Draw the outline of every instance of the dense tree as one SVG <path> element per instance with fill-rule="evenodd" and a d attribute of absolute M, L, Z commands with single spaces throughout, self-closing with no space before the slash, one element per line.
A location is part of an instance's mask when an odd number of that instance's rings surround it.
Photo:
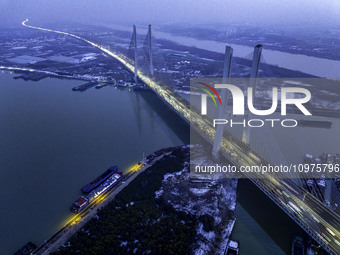
<path fill-rule="evenodd" d="M 142 173 L 116 196 L 116 200 L 111 202 L 105 207 L 98 211 L 98 219 L 94 218 L 87 223 L 82 231 L 78 231 L 70 240 L 70 246 L 60 248 L 54 255 L 68 254 L 134 254 L 145 254 L 147 250 L 152 254 L 189 254 L 192 246 L 197 221 L 193 216 L 180 212 L 176 211 L 161 200 L 155 200 L 155 192 L 161 188 L 163 178 L 166 173 L 176 172 L 182 170 L 184 161 L 186 156 L 182 149 L 176 149 L 170 155 L 165 157 L 157 162 L 151 167 Z M 213 221 L 207 217 L 201 219 L 209 230 Z"/>
<path fill-rule="evenodd" d="M 202 215 L 198 218 L 203 224 L 203 230 L 207 232 L 214 230 L 214 218 L 210 215 L 204 214 L 206 215 Z"/>

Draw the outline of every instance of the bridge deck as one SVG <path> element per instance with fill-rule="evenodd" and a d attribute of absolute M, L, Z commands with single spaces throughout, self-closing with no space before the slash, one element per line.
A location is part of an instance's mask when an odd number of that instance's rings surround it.
<path fill-rule="evenodd" d="M 246 174 L 255 184 L 277 204 L 315 240 L 327 250 L 330 254 L 340 254 L 340 217 L 332 211 L 325 205 L 314 197 L 304 189 L 290 180 L 284 179 L 279 174 L 276 179 L 269 175 L 264 178 L 258 174 Z M 191 111 L 185 102 L 177 97 L 167 86 L 143 73 L 141 70 L 137 70 L 138 77 L 147 85 L 156 92 L 159 97 L 166 102 L 182 117 L 197 129 L 209 142 L 213 142 L 215 135 L 215 129 L 208 122 L 195 112 Z M 228 132 L 222 139 L 221 152 L 232 162 L 238 167 L 243 166 L 265 165 L 269 163 L 262 158 L 248 146 Z M 70 33 L 48 29 L 31 26 L 26 24 L 28 19 L 21 24 L 29 28 L 58 33 L 70 36 L 83 41 L 97 48 L 121 62 L 127 69 L 134 73 L 135 69 L 131 61 L 123 55 L 119 54 L 86 39 Z"/>

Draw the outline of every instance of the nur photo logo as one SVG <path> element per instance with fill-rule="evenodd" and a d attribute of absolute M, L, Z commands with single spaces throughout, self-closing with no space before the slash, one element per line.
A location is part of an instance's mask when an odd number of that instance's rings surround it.
<path fill-rule="evenodd" d="M 209 82 L 196 81 L 199 90 L 205 92 L 200 94 L 200 115 L 203 116 L 207 115 L 212 121 L 213 128 L 217 125 L 223 125 L 238 126 L 261 127 L 268 123 L 272 128 L 277 123 L 281 123 L 281 127 L 295 127 L 299 124 L 295 118 L 283 119 L 280 117 L 287 116 L 288 111 L 307 116 L 313 115 L 308 109 L 308 103 L 311 99 L 311 93 L 307 88 L 295 86 L 285 86 L 281 87 L 277 86 L 270 86 L 267 90 L 265 98 L 257 98 L 257 105 L 256 98 L 255 87 L 251 86 L 245 88 L 240 85 L 235 85 L 230 83 L 226 84 L 211 81 L 211 78 Z M 217 118 L 208 113 L 208 98 L 210 98 L 215 106 L 220 106 L 219 111 L 222 111 Z M 234 116 L 243 116 L 246 118 L 239 120 L 232 119 L 227 119 L 227 110 Z M 256 82 L 250 79 L 249 84 Z M 274 119 L 268 117 L 276 115 Z M 257 116 L 259 118 L 249 118 L 251 117 Z"/>

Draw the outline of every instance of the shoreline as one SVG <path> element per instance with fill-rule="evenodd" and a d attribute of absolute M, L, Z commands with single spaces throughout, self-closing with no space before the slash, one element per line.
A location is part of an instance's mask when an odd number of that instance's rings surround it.
<path fill-rule="evenodd" d="M 139 174 L 143 172 L 157 162 L 166 155 L 170 152 L 164 152 L 145 164 L 140 168 L 135 167 L 139 165 L 132 166 L 127 173 L 116 187 L 110 190 L 101 196 L 98 197 L 87 209 L 80 213 L 75 215 L 71 220 L 66 223 L 64 227 L 63 227 L 40 245 L 30 254 L 49 254 L 57 250 L 61 246 L 74 234 L 78 231 L 88 222 L 97 215 L 98 210 L 104 207 L 114 199 L 119 192 L 129 185 Z M 148 158 L 153 155 L 152 153 Z"/>
<path fill-rule="evenodd" d="M 84 212 L 77 215 L 47 241 L 39 246 L 32 254 L 63 254 L 76 245 L 75 241 L 83 232 L 92 234 L 91 227 L 94 224 L 109 224 L 110 220 L 105 216 L 112 208 L 119 209 L 121 205 L 126 203 L 126 207 L 133 206 L 150 200 L 143 200 L 151 195 L 151 200 L 156 202 L 156 207 L 166 209 L 165 218 L 175 212 L 177 216 L 181 219 L 182 215 L 186 215 L 186 220 L 178 221 L 172 228 L 182 231 L 181 224 L 186 224 L 185 229 L 191 229 L 191 234 L 186 233 L 186 239 L 193 245 L 197 247 L 192 250 L 196 254 L 201 254 L 201 248 L 205 251 L 224 252 L 231 237 L 235 221 L 236 189 L 234 182 L 215 180 L 201 183 L 191 182 L 189 177 L 190 173 L 187 167 L 190 144 L 160 149 L 145 157 L 145 163 L 142 167 L 137 164 L 130 168 L 121 183 L 111 190 L 103 197 L 99 198 L 99 204 L 95 200 L 93 206 L 90 205 Z M 176 157 L 177 163 L 166 170 L 162 169 L 161 165 Z M 172 192 L 165 192 L 164 198 L 162 193 L 168 189 L 175 191 L 181 186 L 186 188 L 172 198 L 167 196 L 175 194 Z M 151 186 L 144 191 L 150 195 L 134 195 L 130 193 L 132 188 L 137 193 L 141 192 L 140 188 L 145 189 L 144 185 Z M 152 196 L 154 189 L 153 184 L 163 175 L 160 186 Z M 208 199 L 206 204 L 201 204 L 200 199 Z M 221 193 L 226 194 L 222 200 L 218 198 Z M 196 207 L 202 208 L 203 212 L 196 211 Z M 192 204 L 192 208 L 185 206 L 187 203 Z M 182 170 L 178 170 L 179 164 L 182 164 Z M 224 210 L 219 207 L 223 205 L 227 205 Z M 211 229 L 211 223 L 218 229 Z M 207 213 L 212 210 L 217 212 L 212 214 Z M 137 176 L 139 181 L 132 183 Z M 215 209 L 217 198 L 219 206 Z M 140 176 L 147 168 L 149 171 Z M 197 200 L 197 202 L 193 204 L 189 202 Z M 93 224 L 93 220 L 98 222 Z M 178 195 L 181 199 L 177 200 Z M 104 239 L 107 234 L 102 236 Z M 155 176 L 151 178 L 150 174 Z M 137 197 L 142 198 L 140 201 Z M 131 183 L 131 187 L 127 188 Z M 118 203 L 118 207 L 114 203 Z M 86 246 L 84 248 L 86 252 Z"/>

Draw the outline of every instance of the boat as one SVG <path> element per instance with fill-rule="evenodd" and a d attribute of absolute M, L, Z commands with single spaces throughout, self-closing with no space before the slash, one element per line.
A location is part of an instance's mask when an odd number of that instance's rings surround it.
<path fill-rule="evenodd" d="M 72 88 L 73 91 L 80 91 L 82 92 L 90 88 L 100 84 L 99 82 L 88 82 L 88 83 Z"/>
<path fill-rule="evenodd" d="M 70 209 L 73 212 L 78 213 L 82 211 L 87 207 L 97 198 L 102 194 L 108 191 L 113 188 L 116 184 L 118 184 L 122 177 L 123 177 L 123 173 L 121 172 L 117 172 L 112 175 L 104 182 L 86 196 L 82 196 L 75 201 L 72 205 Z"/>
<path fill-rule="evenodd" d="M 37 247 L 34 243 L 30 242 L 29 242 L 26 244 L 20 249 L 16 252 L 15 251 L 14 255 L 27 255 L 32 254 L 32 253 Z"/>
<path fill-rule="evenodd" d="M 89 201 L 86 197 L 82 196 L 76 200 L 72 205 L 70 209 L 74 212 L 77 213 L 81 212 L 83 210 L 89 205 Z"/>
<path fill-rule="evenodd" d="M 98 89 L 102 88 L 106 86 L 110 85 L 110 83 L 101 83 L 97 85 L 96 84 L 95 88 Z"/>
<path fill-rule="evenodd" d="M 312 127 L 327 128 L 331 128 L 332 124 L 332 122 L 330 121 L 326 121 L 310 120 L 299 120 L 298 122 L 299 126 L 308 127 Z"/>
<path fill-rule="evenodd" d="M 122 178 L 123 174 L 122 172 L 117 172 L 114 174 L 102 184 L 97 188 L 87 195 L 86 198 L 89 202 L 90 203 L 96 199 L 99 196 L 112 188 L 117 184 L 118 184 L 119 180 Z"/>
<path fill-rule="evenodd" d="M 114 173 L 118 170 L 118 167 L 115 165 L 114 165 L 109 168 L 102 174 L 99 176 L 94 180 L 88 184 L 81 188 L 81 191 L 85 193 L 86 194 L 90 192 L 100 185 L 101 184 L 106 180 Z"/>
<path fill-rule="evenodd" d="M 239 243 L 237 241 L 229 240 L 227 246 L 226 250 L 224 254 L 229 255 L 238 255 L 239 253 Z"/>

